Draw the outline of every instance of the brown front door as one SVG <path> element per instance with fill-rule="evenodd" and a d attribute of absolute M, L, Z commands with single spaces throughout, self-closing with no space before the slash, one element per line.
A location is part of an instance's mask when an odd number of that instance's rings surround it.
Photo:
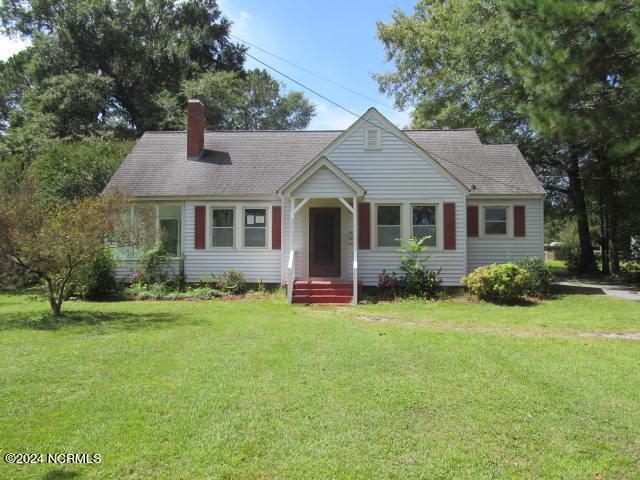
<path fill-rule="evenodd" d="M 340 277 L 340 208 L 309 208 L 309 275 L 312 277 Z"/>

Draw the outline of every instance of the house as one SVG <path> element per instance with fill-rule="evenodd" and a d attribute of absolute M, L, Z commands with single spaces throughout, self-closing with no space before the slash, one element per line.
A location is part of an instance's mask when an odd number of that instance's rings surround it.
<path fill-rule="evenodd" d="M 398 237 L 428 236 L 430 268 L 440 268 L 443 285 L 459 285 L 461 277 L 478 266 L 530 256 L 544 258 L 543 229 L 543 188 L 515 145 L 484 145 L 473 129 L 437 130 L 400 130 L 373 107 L 344 131 L 204 131 L 204 105 L 196 99 L 188 103 L 187 132 L 147 132 L 141 137 L 109 183 L 105 191 L 116 189 L 130 195 L 137 204 L 155 204 L 157 228 L 172 253 L 183 258 L 186 281 L 197 282 L 202 276 L 221 273 L 232 268 L 245 272 L 248 281 L 287 284 L 290 302 L 357 301 L 358 285 L 375 286 L 382 271 L 399 271 Z M 135 258 L 119 260 L 118 275 L 125 279 L 135 267 Z"/>

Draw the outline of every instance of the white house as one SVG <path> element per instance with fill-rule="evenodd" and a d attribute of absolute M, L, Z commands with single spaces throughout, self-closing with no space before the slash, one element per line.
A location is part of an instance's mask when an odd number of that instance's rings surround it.
<path fill-rule="evenodd" d="M 116 189 L 130 195 L 136 202 L 156 205 L 158 231 L 176 257 L 183 256 L 186 281 L 195 282 L 204 275 L 219 274 L 231 268 L 245 272 L 248 281 L 287 284 L 290 302 L 357 301 L 358 285 L 375 286 L 382 271 L 399 271 L 398 237 L 429 236 L 430 268 L 440 268 L 443 285 L 459 285 L 461 277 L 478 266 L 530 256 L 543 257 L 543 200 L 544 190 L 515 145 L 484 145 L 473 129 L 439 130 L 400 130 L 372 107 L 345 131 L 204 131 L 204 106 L 197 100 L 189 101 L 187 132 L 147 132 L 141 137 L 107 186 L 106 191 Z M 135 266 L 135 259 L 120 259 L 118 273 L 124 280 Z"/>

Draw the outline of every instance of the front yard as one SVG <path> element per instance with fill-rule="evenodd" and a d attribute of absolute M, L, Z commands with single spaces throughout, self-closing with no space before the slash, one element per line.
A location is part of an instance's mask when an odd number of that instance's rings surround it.
<path fill-rule="evenodd" d="M 0 452 L 64 453 L 100 453 L 103 462 L 92 465 L 10 465 L 0 460 L 0 478 L 471 478 L 638 478 L 640 474 L 640 341 L 604 338 L 599 334 L 640 332 L 640 303 L 592 295 L 565 295 L 537 304 L 510 307 L 457 302 L 377 304 L 354 307 L 297 307 L 273 300 L 250 301 L 66 303 L 67 317 L 60 322 L 40 322 L 49 305 L 23 296 L 0 295 Z"/>

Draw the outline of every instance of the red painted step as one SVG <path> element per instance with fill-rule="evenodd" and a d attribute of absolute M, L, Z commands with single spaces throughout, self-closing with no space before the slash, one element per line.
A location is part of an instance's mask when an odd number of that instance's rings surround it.
<path fill-rule="evenodd" d="M 353 295 L 353 288 L 324 288 L 320 289 L 314 288 L 294 288 L 293 295 L 340 295 L 342 296 L 347 295 Z"/>
<path fill-rule="evenodd" d="M 296 296 L 294 295 L 293 299 L 293 303 L 300 304 L 350 304 L 353 298 L 351 295 L 302 295 Z"/>

